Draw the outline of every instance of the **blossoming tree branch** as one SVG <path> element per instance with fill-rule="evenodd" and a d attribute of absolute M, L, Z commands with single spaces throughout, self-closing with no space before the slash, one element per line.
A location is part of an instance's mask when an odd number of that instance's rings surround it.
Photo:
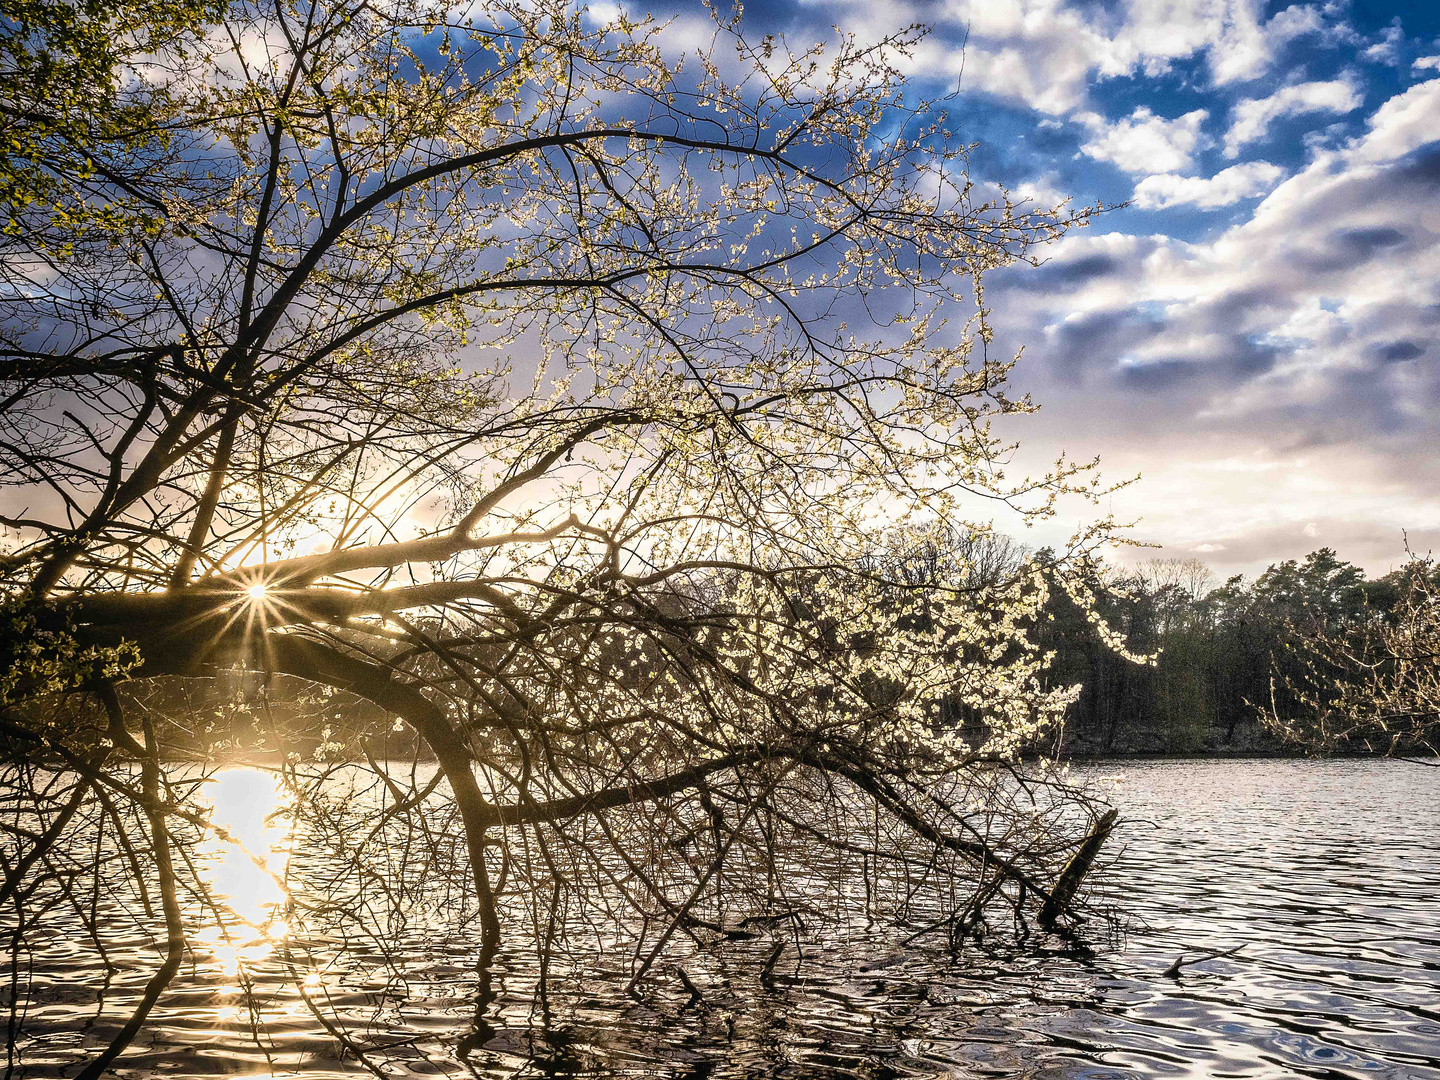
<path fill-rule="evenodd" d="M 969 900 L 1039 911 L 1085 832 L 1014 803 L 1012 763 L 1060 718 L 1075 689 L 1050 682 L 1030 631 L 1050 589 L 1086 600 L 1084 566 L 1110 525 L 1086 525 L 1056 558 L 981 569 L 977 552 L 997 520 L 1020 527 L 1101 490 L 1092 463 L 1059 462 L 1045 475 L 1010 475 L 1012 420 L 1035 407 L 1006 389 L 1013 358 L 992 356 L 982 280 L 1088 220 L 1088 211 L 1023 205 L 967 178 L 965 149 L 940 104 L 919 99 L 895 68 L 918 35 L 800 50 L 719 19 L 699 48 L 648 22 L 597 26 L 565 4 L 484 1 L 462 18 L 447 4 L 284 0 L 193 12 L 163 39 L 107 38 L 109 81 L 85 110 L 7 83 L 7 121 L 27 131 L 26 155 L 11 153 L 0 340 L 0 472 L 5 478 L 6 752 L 73 769 L 77 814 L 97 795 L 144 810 L 140 834 L 162 875 L 182 875 L 165 822 L 188 811 L 167 765 L 200 746 L 194 728 L 146 704 L 147 687 L 247 670 L 367 703 L 417 736 L 457 814 L 486 954 L 501 946 L 504 901 L 524 875 L 539 898 L 591 876 L 653 919 L 636 980 L 676 936 L 725 928 L 702 915 L 731 864 L 781 863 L 776 831 L 876 859 L 936 859 L 979 882 Z M 329 724 L 323 751 L 359 762 L 388 720 Z M 895 569 L 938 536 L 962 541 L 920 581 Z M 753 892 L 757 910 L 775 902 L 779 869 Z M 94 703 L 62 724 L 54 701 Z"/>

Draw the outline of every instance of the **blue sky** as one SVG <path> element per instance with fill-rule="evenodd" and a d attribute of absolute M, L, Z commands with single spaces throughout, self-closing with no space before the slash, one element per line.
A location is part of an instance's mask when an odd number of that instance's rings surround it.
<path fill-rule="evenodd" d="M 1202 557 L 1221 574 L 1253 571 L 1324 545 L 1378 573 L 1401 561 L 1405 534 L 1417 549 L 1440 548 L 1440 154 L 1440 3 L 1261 3 L 1244 0 L 1133 0 L 1129 3 L 1067 3 L 1062 0 L 767 0 L 744 8 L 746 34 L 782 33 L 796 48 L 846 32 L 871 41 L 918 21 L 934 29 L 913 60 L 911 76 L 925 92 L 961 91 L 950 110 L 964 136 L 977 142 L 971 174 L 1043 202 L 1127 203 L 1051 248 L 1046 266 L 998 274 L 988 286 L 1003 349 L 1026 348 L 1014 379 L 1043 405 L 1021 430 L 1023 463 L 1041 465 L 1062 449 L 1079 458 L 1100 454 L 1109 477 L 1142 476 L 1112 501 L 1117 518 L 1140 519 L 1133 536 L 1164 547 L 1130 556 Z M 696 4 L 630 9 L 675 18 L 677 29 L 704 16 Z"/>

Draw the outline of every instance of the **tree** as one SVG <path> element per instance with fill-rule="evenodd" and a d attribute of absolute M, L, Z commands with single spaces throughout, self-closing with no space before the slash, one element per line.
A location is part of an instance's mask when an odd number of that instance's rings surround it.
<path fill-rule="evenodd" d="M 120 1052 L 175 969 L 183 936 L 171 847 L 206 824 L 168 763 L 207 745 L 190 719 L 147 707 L 148 686 L 248 669 L 278 686 L 310 686 L 320 755 L 365 761 L 387 722 L 345 720 L 335 703 L 360 698 L 406 724 L 441 773 L 408 789 L 376 763 L 372 780 L 388 803 L 376 836 L 441 792 L 457 812 L 484 968 L 500 944 L 505 903 L 534 904 L 535 926 L 590 878 L 646 916 L 634 986 L 677 933 L 721 932 L 728 904 L 775 910 L 787 851 L 806 843 L 854 854 L 859 824 L 883 819 L 897 832 L 863 857 L 968 872 L 980 882 L 950 924 L 974 927 L 988 904 L 1039 905 L 1078 837 L 1056 812 L 1010 811 L 1010 761 L 1072 700 L 1075 688 L 1041 683 L 1047 658 L 1028 633 L 1051 588 L 1084 587 L 1066 566 L 956 558 L 920 586 L 886 570 L 885 552 L 922 548 L 935 535 L 984 533 L 997 513 L 1049 517 L 1063 495 L 1096 496 L 1093 462 L 1012 481 L 990 420 L 1033 410 L 1004 385 L 1012 361 L 993 358 L 980 281 L 1089 217 L 982 196 L 938 107 L 914 100 L 892 63 L 918 35 L 797 52 L 718 23 L 711 48 L 672 62 L 660 26 L 626 21 L 600 29 L 563 4 L 486 3 L 463 22 L 445 5 L 232 4 L 188 64 L 116 84 L 117 101 L 143 109 L 163 138 L 92 143 L 83 172 L 70 168 L 74 133 L 45 132 L 33 153 L 75 206 L 107 211 L 106 228 L 71 228 L 43 207 L 19 212 L 5 277 L 0 470 L 10 487 L 6 650 L 25 661 L 5 689 L 7 751 L 30 772 L 63 766 L 74 794 L 57 816 L 37 794 L 38 836 L 10 861 L 8 896 L 86 816 L 135 812 L 160 874 L 171 951 L 139 1013 L 91 1073 Z M 270 746 L 293 750 L 305 708 L 262 727 Z M 938 722 L 943 704 L 959 699 L 977 723 L 971 740 Z M 750 892 L 720 889 L 726 866 L 768 864 Z M 1086 554 L 1106 538 L 1105 521 L 1076 533 L 1071 554 Z M 344 859 L 384 858 L 335 830 Z M 74 695 L 89 695 L 102 713 L 75 712 Z"/>
<path fill-rule="evenodd" d="M 1304 632 L 1336 631 L 1363 619 L 1366 598 L 1363 569 L 1339 559 L 1332 549 L 1322 548 L 1307 555 L 1303 563 L 1291 560 L 1271 566 L 1256 580 L 1253 591 L 1256 601 L 1268 610 L 1271 618 L 1288 623 Z"/>
<path fill-rule="evenodd" d="M 1390 588 L 1373 590 L 1392 600 L 1389 609 L 1370 619 L 1354 619 L 1322 630 L 1293 634 L 1286 643 L 1291 657 L 1290 669 L 1272 681 L 1272 695 L 1264 710 L 1266 722 L 1290 741 L 1323 751 L 1352 750 L 1433 758 L 1440 754 L 1440 573 L 1431 557 L 1412 556 L 1405 566 L 1381 581 Z"/>
<path fill-rule="evenodd" d="M 3 0 L 0 4 L 0 226 L 0 242 L 23 236 L 19 249 L 72 245 L 78 232 L 114 231 L 128 223 L 124 212 L 95 198 L 100 186 L 92 183 L 96 146 L 105 145 L 111 154 L 126 150 L 138 152 L 167 138 L 163 122 L 167 110 L 164 84 L 148 74 L 186 62 L 209 18 L 216 17 L 221 7 L 212 0 L 89 0 L 78 3 L 47 3 L 42 0 Z M 121 82 L 128 79 L 135 83 L 122 95 Z M 142 223 L 154 219 L 142 212 Z"/>

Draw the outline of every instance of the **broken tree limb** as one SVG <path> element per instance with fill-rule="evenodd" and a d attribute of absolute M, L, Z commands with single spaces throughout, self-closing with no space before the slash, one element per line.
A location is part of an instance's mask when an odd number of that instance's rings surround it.
<path fill-rule="evenodd" d="M 774 970 L 784 950 L 785 942 L 782 938 L 776 942 L 763 963 L 759 977 L 761 984 L 767 989 L 773 989 L 773 976 Z"/>
<path fill-rule="evenodd" d="M 1186 960 L 1183 953 L 1161 974 L 1163 978 L 1177 979 L 1182 968 L 1218 958 L 1228 957 L 1236 954 L 1245 947 L 1243 943 L 1230 949 L 1220 951 L 1197 957 L 1191 960 Z"/>
<path fill-rule="evenodd" d="M 1064 868 L 1041 909 L 1039 917 L 1042 926 L 1050 930 L 1061 915 L 1067 911 L 1080 886 L 1114 827 L 1118 815 L 1116 810 L 1112 808 L 1101 817 Z"/>
<path fill-rule="evenodd" d="M 704 1003 L 704 995 L 684 970 L 678 963 L 670 966 L 671 971 L 690 995 L 690 1003 Z"/>

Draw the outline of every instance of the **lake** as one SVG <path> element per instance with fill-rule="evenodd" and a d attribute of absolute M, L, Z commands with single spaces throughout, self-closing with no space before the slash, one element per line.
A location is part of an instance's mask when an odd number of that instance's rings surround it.
<path fill-rule="evenodd" d="M 1374 1077 L 1440 1080 L 1440 769 L 1388 761 L 1223 760 L 1089 764 L 1082 769 L 1122 812 L 1097 889 L 1115 924 L 1092 921 L 1086 947 L 1034 935 L 1023 945 L 1001 932 L 953 958 L 931 937 L 905 944 L 914 927 L 806 924 L 806 929 L 725 944 L 691 968 L 706 997 L 695 1003 L 676 981 L 663 979 L 639 1002 L 623 995 L 626 954 L 560 950 L 547 999 L 537 999 L 533 961 L 502 952 L 493 971 L 495 1000 L 475 1024 L 474 929 L 447 925 L 443 904 L 398 924 L 383 948 L 333 922 L 322 934 L 285 915 L 286 885 L 320 871 L 268 813 L 284 796 L 263 772 L 232 769 L 210 788 L 218 818 L 245 848 L 219 843 L 202 856 L 230 928 L 199 932 L 178 976 L 119 1065 L 119 1075 L 370 1075 L 334 1036 L 341 1031 L 382 1076 L 587 1076 L 866 1078 Z M 141 927 L 116 923 L 104 942 L 116 968 L 107 975 L 90 943 L 62 930 L 17 942 L 5 934 L 7 997 L 20 987 L 6 1077 L 70 1075 L 119 1025 L 157 961 Z M 1174 960 L 1220 952 L 1231 954 L 1166 972 Z"/>

